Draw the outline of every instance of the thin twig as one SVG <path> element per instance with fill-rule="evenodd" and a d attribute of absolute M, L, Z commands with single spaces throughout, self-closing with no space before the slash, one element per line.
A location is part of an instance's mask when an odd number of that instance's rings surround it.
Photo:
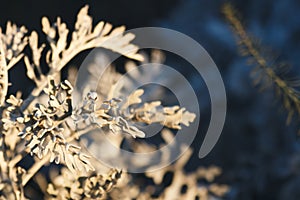
<path fill-rule="evenodd" d="M 26 147 L 26 149 L 21 152 L 21 153 L 16 155 L 13 159 L 11 159 L 9 163 L 9 167 L 13 167 L 25 157 L 23 156 L 26 156 L 29 152 L 29 151 Z"/>
<path fill-rule="evenodd" d="M 49 163 L 49 161 L 51 154 L 49 154 L 45 156 L 40 160 L 36 162 L 35 163 L 27 172 L 23 177 L 22 181 L 22 185 L 25 186 L 30 179 L 38 172 L 40 168 L 44 166 L 48 161 Z"/>
<path fill-rule="evenodd" d="M 289 84 L 288 81 L 278 75 L 274 70 L 278 68 L 275 64 L 269 64 L 271 63 L 266 57 L 262 55 L 261 51 L 255 47 L 255 45 L 253 41 L 246 31 L 240 20 L 238 19 L 236 11 L 230 3 L 228 3 L 223 6 L 223 12 L 226 18 L 231 25 L 235 34 L 238 38 L 238 42 L 245 48 L 247 55 L 249 55 L 252 60 L 257 63 L 257 65 L 261 68 L 268 78 L 274 84 L 276 89 L 281 92 L 284 100 L 283 104 L 288 113 L 287 123 L 289 123 L 295 110 L 296 110 L 300 116 L 300 106 L 299 91 L 294 87 Z"/>

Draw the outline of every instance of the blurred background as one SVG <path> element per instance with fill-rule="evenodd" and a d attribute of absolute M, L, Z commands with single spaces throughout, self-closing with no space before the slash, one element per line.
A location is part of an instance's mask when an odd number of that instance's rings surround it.
<path fill-rule="evenodd" d="M 259 91 L 258 87 L 254 86 L 250 73 L 253 67 L 246 64 L 246 59 L 239 56 L 234 35 L 221 12 L 221 7 L 225 1 L 185 0 L 163 0 L 141 1 L 137 0 L 127 1 L 116 0 L 88 1 L 53 1 L 9 1 L 1 2 L 0 13 L 0 24 L 3 29 L 8 20 L 20 25 L 24 25 L 30 30 L 36 30 L 41 34 L 41 17 L 47 15 L 52 22 L 59 15 L 71 28 L 75 22 L 77 13 L 82 6 L 87 4 L 91 7 L 89 12 L 95 22 L 103 20 L 111 23 L 115 26 L 126 25 L 127 29 L 150 26 L 164 27 L 179 31 L 193 38 L 205 48 L 217 65 L 222 75 L 226 89 L 228 104 L 227 116 L 223 132 L 217 144 L 211 153 L 203 159 L 198 159 L 197 154 L 209 122 L 210 110 L 209 98 L 205 94 L 205 86 L 198 76 L 182 61 L 167 57 L 166 63 L 176 68 L 186 72 L 198 95 L 201 109 L 201 120 L 199 133 L 193 144 L 194 154 L 186 170 L 190 171 L 199 166 L 218 165 L 224 170 L 218 181 L 229 185 L 232 189 L 225 199 L 243 200 L 262 199 L 300 199 L 300 149 L 297 125 L 298 121 L 294 120 L 291 125 L 286 126 L 286 114 L 282 108 L 280 102 L 274 95 L 272 90 Z M 276 1 L 268 0 L 245 0 L 243 1 L 230 1 L 241 14 L 242 21 L 249 33 L 259 39 L 261 43 L 272 49 L 279 59 L 290 63 L 295 73 L 299 72 L 298 66 L 300 62 L 300 1 L 294 0 L 280 0 Z M 10 80 L 15 85 L 9 89 L 11 94 L 21 89 L 26 97 L 34 85 L 25 77 L 25 67 L 17 66 L 10 71 Z M 85 55 L 85 53 L 72 60 L 70 64 L 79 66 Z"/>

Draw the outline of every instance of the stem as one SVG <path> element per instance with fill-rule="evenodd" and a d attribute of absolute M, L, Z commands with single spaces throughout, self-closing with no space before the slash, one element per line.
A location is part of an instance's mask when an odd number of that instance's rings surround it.
<path fill-rule="evenodd" d="M 5 99 L 8 91 L 8 70 L 6 61 L 5 54 L 2 41 L 2 33 L 0 29 L 0 75 L 1 77 L 0 82 L 1 88 L 0 101 L 0 105 L 3 105 L 5 103 Z"/>
<path fill-rule="evenodd" d="M 92 125 L 93 126 L 88 127 L 85 129 L 84 129 L 74 132 L 73 133 L 71 136 L 66 139 L 66 142 L 71 142 L 75 139 L 80 137 L 81 136 L 94 129 L 96 128 Z"/>
<path fill-rule="evenodd" d="M 22 181 L 22 185 L 25 186 L 30 179 L 38 172 L 40 168 L 46 164 L 48 161 L 49 163 L 50 155 L 52 154 L 49 154 L 47 155 L 40 160 L 36 162 L 35 163 L 27 172 L 27 174 L 25 174 Z"/>
<path fill-rule="evenodd" d="M 28 149 L 23 150 L 20 154 L 16 155 L 13 159 L 11 159 L 9 163 L 9 167 L 14 167 L 18 162 L 22 160 L 24 156 L 28 154 Z"/>
<path fill-rule="evenodd" d="M 294 87 L 289 85 L 287 81 L 275 73 L 274 69 L 276 66 L 271 65 L 268 59 L 261 54 L 260 50 L 255 47 L 255 44 L 251 38 L 247 33 L 245 29 L 240 20 L 239 20 L 235 11 L 231 4 L 226 4 L 223 8 L 223 12 L 225 16 L 234 29 L 234 33 L 236 34 L 241 45 L 245 47 L 247 52 L 267 76 L 282 93 L 283 97 L 287 99 L 284 103 L 284 107 L 288 112 L 288 116 L 287 123 L 289 123 L 293 114 L 294 110 L 291 108 L 296 107 L 296 111 L 300 114 L 300 108 L 299 91 Z"/>

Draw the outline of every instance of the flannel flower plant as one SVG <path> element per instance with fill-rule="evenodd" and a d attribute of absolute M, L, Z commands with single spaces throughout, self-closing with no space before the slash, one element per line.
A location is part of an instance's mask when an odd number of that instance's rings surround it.
<path fill-rule="evenodd" d="M 133 34 L 125 32 L 125 26 L 113 28 L 111 24 L 101 21 L 93 27 L 92 19 L 88 14 L 88 5 L 79 11 L 73 32 L 59 16 L 54 24 L 45 17 L 42 18 L 42 30 L 45 35 L 46 43 L 40 44 L 39 36 L 36 31 L 29 32 L 24 26 L 19 27 L 8 21 L 5 31 L 0 29 L 0 109 L 1 116 L 0 129 L 0 199 L 20 199 L 33 198 L 37 195 L 30 183 L 37 184 L 45 199 L 171 199 L 194 198 L 208 199 L 211 195 L 221 197 L 228 191 L 228 186 L 211 183 L 222 171 L 217 167 L 199 168 L 194 173 L 186 174 L 183 168 L 192 153 L 191 149 L 173 165 L 154 173 L 144 173 L 144 177 L 153 180 L 153 184 L 145 187 L 134 182 L 135 176 L 122 172 L 122 169 L 107 169 L 95 162 L 92 156 L 83 150 L 79 141 L 82 136 L 93 130 L 103 130 L 97 135 L 105 134 L 113 140 L 117 146 L 121 147 L 122 142 L 128 135 L 132 139 L 145 137 L 145 133 L 136 126 L 136 122 L 147 124 L 159 123 L 170 129 L 181 129 L 182 125 L 189 126 L 194 120 L 196 116 L 180 106 L 163 107 L 161 101 L 143 102 L 141 97 L 144 93 L 144 89 L 138 89 L 127 96 L 122 96 L 120 87 L 116 88 L 116 82 L 122 74 L 113 69 L 106 70 L 103 79 L 97 81 L 98 86 L 96 91 L 89 91 L 83 94 L 82 101 L 75 104 L 72 100 L 72 95 L 81 95 L 73 87 L 73 79 L 77 72 L 76 68 L 69 68 L 69 80 L 61 80 L 61 71 L 69 62 L 73 58 L 81 52 L 98 47 L 110 50 L 138 62 L 146 62 L 147 56 L 140 54 L 137 46 L 131 43 L 134 38 Z M 26 75 L 36 85 L 28 96 L 22 96 L 21 91 L 14 94 L 8 94 L 9 81 L 8 72 L 18 63 L 22 63 L 27 71 Z M 162 176 L 171 170 L 174 174 L 172 184 L 163 191 L 157 191 L 163 181 Z M 151 149 L 155 147 L 139 140 L 132 148 L 137 153 L 140 148 Z M 90 67 L 93 77 L 89 80 L 93 85 L 97 79 L 97 75 L 93 74 L 102 65 L 96 62 Z M 165 142 L 169 142 L 173 135 L 170 130 L 164 128 L 161 132 Z M 51 164 L 48 177 L 44 176 L 40 169 L 50 163 L 58 164 L 58 168 Z M 155 50 L 150 58 L 162 62 L 162 54 Z M 132 62 L 125 67 L 138 67 Z M 183 185 L 188 188 L 186 192 L 181 192 Z M 43 69 L 44 64 L 49 69 L 46 74 Z M 30 159 L 31 166 L 24 165 Z"/>

